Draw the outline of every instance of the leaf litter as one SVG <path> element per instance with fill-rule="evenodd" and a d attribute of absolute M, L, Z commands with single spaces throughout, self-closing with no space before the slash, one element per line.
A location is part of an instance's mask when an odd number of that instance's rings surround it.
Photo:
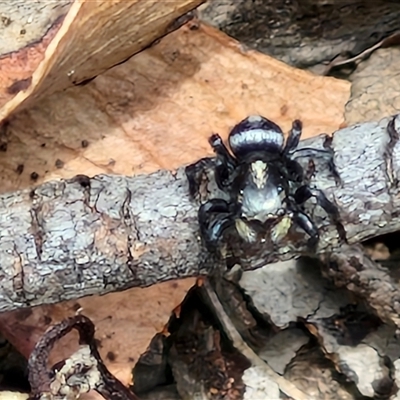
<path fill-rule="evenodd" d="M 127 174 L 151 172 L 159 168 L 172 169 L 210 153 L 206 138 L 215 130 L 225 137 L 233 124 L 250 113 L 261 113 L 276 121 L 287 130 L 292 119 L 299 117 L 306 122 L 306 136 L 335 130 L 343 124 L 343 109 L 349 95 L 349 83 L 337 80 L 313 76 L 246 49 L 222 34 L 205 26 L 195 27 L 190 24 L 125 63 L 108 71 L 86 85 L 55 94 L 12 116 L 5 127 L 5 153 L 1 161 L 4 192 L 32 185 L 32 173 L 36 176 L 36 184 L 52 179 L 70 177 L 80 173 L 91 175 L 104 172 Z M 266 395 L 272 398 L 289 392 L 296 398 L 337 398 L 344 399 L 365 396 L 389 397 L 398 377 L 399 354 L 396 327 L 390 310 L 369 309 L 370 300 L 348 288 L 334 289 L 318 273 L 318 268 L 280 264 L 243 274 L 238 284 L 241 289 L 234 297 L 240 320 L 221 329 L 229 332 L 236 328 L 256 350 L 243 352 L 254 364 L 241 376 L 246 385 L 245 396 Z M 193 281 L 157 285 L 149 291 L 136 289 L 103 297 L 95 297 L 6 315 L 9 338 L 23 353 L 28 354 L 33 344 L 48 325 L 81 310 L 94 319 L 98 328 L 97 334 L 104 346 L 102 352 L 117 375 L 127 384 L 131 379 L 130 369 L 154 337 L 159 337 L 170 314 L 170 310 L 180 303 Z M 390 75 L 379 63 L 392 66 L 393 49 L 380 49 L 359 65 L 359 75 L 355 75 L 351 99 L 358 98 L 347 105 L 346 123 L 378 118 L 396 109 L 394 91 L 383 91 L 383 87 L 395 87 L 395 82 L 380 84 L 365 92 L 377 70 L 382 79 Z M 218 352 L 224 344 L 223 338 L 218 339 L 220 326 L 202 330 Z M 275 373 L 269 378 L 264 365 L 258 360 L 265 360 Z M 234 335 L 232 342 L 243 350 L 240 338 Z M 218 387 L 210 387 L 210 394 L 219 395 Z M 154 313 L 154 303 L 166 305 Z M 208 305 L 218 309 L 216 298 Z M 369 110 L 367 104 L 379 104 Z M 132 312 L 140 307 L 142 313 Z M 230 284 L 230 295 L 235 294 Z M 60 353 L 53 358 L 66 356 Z M 367 357 L 370 363 L 362 362 Z"/>

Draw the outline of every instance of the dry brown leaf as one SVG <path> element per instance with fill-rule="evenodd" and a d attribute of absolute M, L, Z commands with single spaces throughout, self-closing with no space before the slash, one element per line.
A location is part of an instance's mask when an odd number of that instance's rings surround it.
<path fill-rule="evenodd" d="M 49 96 L 10 118 L 1 138 L 7 140 L 7 151 L 0 160 L 3 192 L 33 185 L 32 172 L 38 173 L 37 183 L 58 178 L 65 178 L 80 174 L 94 175 L 100 173 L 134 174 L 152 172 L 160 168 L 172 169 L 211 153 L 206 139 L 214 130 L 226 137 L 230 127 L 250 113 L 260 113 L 274 120 L 287 132 L 293 119 L 300 118 L 304 121 L 305 137 L 336 130 L 343 122 L 344 105 L 349 95 L 349 84 L 332 78 L 320 77 L 293 68 L 254 51 L 246 51 L 235 41 L 213 28 L 192 23 L 169 35 L 155 45 L 122 64 L 113 68 L 86 85 L 72 88 Z M 100 349 L 104 357 L 111 348 L 130 369 L 140 353 L 144 352 L 154 334 L 162 330 L 171 312 L 180 303 L 194 279 L 157 285 L 148 289 L 132 289 L 122 293 L 78 300 L 83 313 L 93 319 L 98 329 L 96 335 L 105 346 Z M 38 307 L 26 315 L 21 311 L 4 314 L 13 343 L 26 355 L 49 323 L 55 323 L 76 311 L 75 301 L 57 305 Z M 54 356 L 62 356 L 59 347 Z"/>
<path fill-rule="evenodd" d="M 186 26 L 123 64 L 113 68 L 86 85 L 53 94 L 26 110 L 10 118 L 8 127 L 3 128 L 8 145 L 7 154 L 0 159 L 2 190 L 7 191 L 32 185 L 31 173 L 36 172 L 39 176 L 37 183 L 57 178 L 69 178 L 81 173 L 92 175 L 103 173 L 132 174 L 152 172 L 160 168 L 173 169 L 207 154 L 211 154 L 207 139 L 211 132 L 219 132 L 226 137 L 230 127 L 250 113 L 260 113 L 277 122 L 287 132 L 293 119 L 300 118 L 304 123 L 304 137 L 336 130 L 343 123 L 343 109 L 349 95 L 349 83 L 331 78 L 315 76 L 308 72 L 297 70 L 255 51 L 246 51 L 236 42 L 213 28 L 201 26 L 196 30 Z M 22 174 L 18 174 L 18 165 L 25 165 Z"/>
<path fill-rule="evenodd" d="M 41 0 L 28 4 L 0 3 L 0 11 L 3 21 L 0 31 L 3 42 L 0 48 L 2 52 L 0 59 L 0 121 L 5 118 L 17 108 L 26 107 L 27 99 L 31 105 L 38 98 L 74 85 L 98 75 L 114 65 L 118 64 L 144 48 L 173 28 L 173 23 L 177 18 L 199 5 L 204 0 L 180 0 L 176 2 L 150 2 L 146 0 L 84 1 L 78 0 L 65 2 L 56 5 L 52 2 Z M 15 40 L 25 35 L 27 40 Z M 20 31 L 15 33 L 15 27 Z"/>

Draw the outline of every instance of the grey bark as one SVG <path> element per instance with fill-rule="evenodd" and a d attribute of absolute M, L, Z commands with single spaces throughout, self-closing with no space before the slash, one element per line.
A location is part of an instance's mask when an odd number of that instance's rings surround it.
<path fill-rule="evenodd" d="M 34 189 L 0 195 L 0 312 L 36 305 L 53 303 L 94 294 L 103 294 L 132 287 L 144 287 L 167 280 L 208 274 L 215 268 L 224 268 L 224 260 L 209 254 L 204 248 L 199 237 L 197 214 L 199 203 L 189 197 L 184 168 L 175 172 L 159 171 L 150 175 L 131 177 L 100 175 L 90 179 L 84 176 L 64 181 L 48 182 Z M 377 122 L 366 123 L 340 130 L 334 134 L 332 145 L 336 167 L 341 177 L 342 185 L 338 187 L 323 162 L 316 165 L 318 170 L 313 183 L 338 205 L 350 245 L 372 237 L 398 230 L 400 225 L 400 198 L 396 178 L 400 173 L 400 145 L 395 140 L 391 157 L 387 147 L 391 137 L 386 129 L 390 118 Z M 251 270 L 272 262 L 293 258 L 304 253 L 304 234 L 295 231 L 281 246 L 273 246 L 269 241 L 251 246 L 238 243 L 231 250 L 245 270 Z M 336 231 L 324 213 L 319 212 L 318 208 L 310 205 L 310 209 L 322 233 L 318 253 L 339 251 L 341 245 Z M 302 142 L 300 146 L 321 148 L 326 137 L 322 135 Z M 400 132 L 400 117 L 396 117 L 394 126 Z M 391 163 L 393 167 L 392 177 L 387 170 Z"/>
<path fill-rule="evenodd" d="M 336 0 L 214 0 L 208 2 L 200 8 L 200 18 L 222 30 L 242 43 L 297 67 L 306 68 L 331 60 L 340 55 L 349 57 L 357 55 L 400 29 L 399 17 L 400 13 L 400 6 L 398 2 L 383 0 L 374 1 L 364 0 L 353 1 Z"/>

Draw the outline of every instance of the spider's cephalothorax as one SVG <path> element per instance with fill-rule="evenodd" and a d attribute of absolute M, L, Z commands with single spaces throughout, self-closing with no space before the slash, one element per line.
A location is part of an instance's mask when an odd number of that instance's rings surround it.
<path fill-rule="evenodd" d="M 327 212 L 334 222 L 338 223 L 338 211 L 335 205 L 328 200 L 322 191 L 309 188 L 303 169 L 299 163 L 289 156 L 297 148 L 302 130 L 302 123 L 298 120 L 294 121 L 286 143 L 282 131 L 278 125 L 261 116 L 249 116 L 234 127 L 229 135 L 228 141 L 231 153 L 227 149 L 219 135 L 215 134 L 210 137 L 209 142 L 216 154 L 216 160 L 205 158 L 186 168 L 190 191 L 193 196 L 197 194 L 200 185 L 199 181 L 206 168 L 213 162 L 215 177 L 218 187 L 227 194 L 228 200 L 218 198 L 212 199 L 201 205 L 199 212 L 199 221 L 203 237 L 208 245 L 214 246 L 227 229 L 235 227 L 240 236 L 247 242 L 257 241 L 259 233 L 264 235 L 268 229 L 271 234 L 271 239 L 274 243 L 284 237 L 293 223 L 303 229 L 309 237 L 309 245 L 314 248 L 320 236 L 316 225 L 306 213 L 303 205 L 310 197 L 315 197 L 319 205 Z"/>

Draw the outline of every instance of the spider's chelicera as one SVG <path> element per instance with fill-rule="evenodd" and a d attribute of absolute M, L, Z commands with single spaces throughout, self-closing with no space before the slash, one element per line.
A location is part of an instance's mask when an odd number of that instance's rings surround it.
<path fill-rule="evenodd" d="M 189 189 L 192 196 L 196 196 L 199 190 L 201 178 L 209 166 L 213 166 L 217 186 L 227 195 L 227 199 L 214 198 L 201 205 L 199 212 L 199 221 L 203 238 L 208 246 L 215 246 L 226 230 L 235 228 L 241 238 L 248 242 L 256 242 L 260 234 L 265 238 L 265 233 L 270 232 L 271 241 L 276 243 L 286 235 L 293 224 L 301 228 L 309 236 L 308 245 L 313 249 L 319 241 L 319 230 L 305 210 L 304 203 L 313 196 L 317 202 L 325 211 L 336 225 L 340 225 L 338 209 L 325 195 L 321 190 L 312 188 L 308 184 L 309 179 L 300 164 L 291 156 L 298 146 L 302 130 L 302 123 L 298 120 L 294 120 L 286 144 L 281 128 L 273 122 L 261 116 L 249 116 L 235 126 L 229 134 L 228 142 L 231 152 L 227 148 L 218 134 L 213 134 L 208 141 L 216 154 L 216 159 L 204 158 L 186 168 L 186 173 L 189 183 Z M 313 165 L 312 159 L 309 164 Z"/>

